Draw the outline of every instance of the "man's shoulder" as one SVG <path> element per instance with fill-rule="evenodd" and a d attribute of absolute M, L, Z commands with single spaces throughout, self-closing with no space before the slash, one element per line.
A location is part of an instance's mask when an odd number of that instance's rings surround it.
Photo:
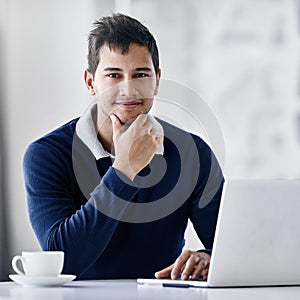
<path fill-rule="evenodd" d="M 77 122 L 79 118 L 75 118 L 70 121 L 47 133 L 43 136 L 37 139 L 30 144 L 25 152 L 29 152 L 41 150 L 51 150 L 49 149 L 60 151 L 65 151 L 69 152 L 71 149 L 73 138 Z"/>
<path fill-rule="evenodd" d="M 75 118 L 62 125 L 51 131 L 47 133 L 43 136 L 36 140 L 35 142 L 41 142 L 44 140 L 53 139 L 57 139 L 69 137 L 72 138 L 74 134 L 76 126 L 76 124 L 79 118 Z"/>
<path fill-rule="evenodd" d="M 163 128 L 165 136 L 168 138 L 176 136 L 179 139 L 183 139 L 183 141 L 189 139 L 190 139 L 198 145 L 204 144 L 202 145 L 207 145 L 206 143 L 200 136 L 183 129 L 177 126 L 159 118 L 155 117 L 156 120 L 160 123 Z"/>

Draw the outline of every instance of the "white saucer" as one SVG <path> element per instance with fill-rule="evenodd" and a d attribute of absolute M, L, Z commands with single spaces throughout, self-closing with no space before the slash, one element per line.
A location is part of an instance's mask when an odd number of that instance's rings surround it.
<path fill-rule="evenodd" d="M 22 275 L 13 274 L 9 275 L 9 278 L 15 282 L 24 286 L 38 287 L 55 286 L 59 286 L 75 279 L 77 277 L 74 275 L 66 275 L 62 274 L 56 277 L 52 277 L 32 276 L 28 276 Z"/>

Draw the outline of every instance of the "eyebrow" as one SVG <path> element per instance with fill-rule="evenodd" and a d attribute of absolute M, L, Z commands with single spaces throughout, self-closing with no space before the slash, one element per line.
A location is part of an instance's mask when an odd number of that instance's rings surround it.
<path fill-rule="evenodd" d="M 134 69 L 137 71 L 147 71 L 152 72 L 152 69 L 148 67 L 141 67 L 139 68 Z"/>
<path fill-rule="evenodd" d="M 114 67 L 107 67 L 102 70 L 104 71 L 122 71 L 122 69 Z"/>
<path fill-rule="evenodd" d="M 124 71 L 120 68 L 114 67 L 107 67 L 103 69 L 104 72 L 111 71 L 116 71 L 120 72 Z M 148 67 L 138 67 L 140 68 L 136 68 L 135 71 L 145 71 L 152 72 L 152 69 Z"/>

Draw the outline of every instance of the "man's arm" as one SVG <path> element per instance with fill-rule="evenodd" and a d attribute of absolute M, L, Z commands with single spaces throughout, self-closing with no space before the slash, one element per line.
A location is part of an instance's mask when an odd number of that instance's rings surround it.
<path fill-rule="evenodd" d="M 173 279 L 177 279 L 181 274 L 181 279 L 185 280 L 190 279 L 194 280 L 199 278 L 201 276 L 204 280 L 207 279 L 211 257 L 210 253 L 212 249 L 220 203 L 220 202 L 224 180 L 222 172 L 216 158 L 206 143 L 202 141 L 197 144 L 200 161 L 200 171 L 196 187 L 191 197 L 191 209 L 190 218 L 199 238 L 207 250 L 193 251 L 189 250 L 183 251 L 174 263 L 166 268 L 155 273 L 155 277 L 160 278 L 170 277 Z"/>
<path fill-rule="evenodd" d="M 75 186 L 67 172 L 67 163 L 50 145 L 46 146 L 42 144 L 34 143 L 28 148 L 24 158 L 24 175 L 27 194 L 28 206 L 29 214 L 32 226 L 43 250 L 61 250 L 65 252 L 65 259 L 64 272 L 78 275 L 84 272 L 90 265 L 94 263 L 105 249 L 113 235 L 115 231 L 119 221 L 108 217 L 100 212 L 97 208 L 106 203 L 113 203 L 115 194 L 130 202 L 134 197 L 139 189 L 131 185 L 127 185 L 120 177 L 115 169 L 110 167 L 97 186 L 92 192 L 90 199 L 79 208 L 77 204 L 79 200 L 71 186 Z"/>

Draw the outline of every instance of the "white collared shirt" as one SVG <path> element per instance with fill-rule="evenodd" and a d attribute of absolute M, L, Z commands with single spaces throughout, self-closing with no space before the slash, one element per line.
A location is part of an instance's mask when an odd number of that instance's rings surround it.
<path fill-rule="evenodd" d="M 75 130 L 77 135 L 93 154 L 96 160 L 106 157 L 113 157 L 113 155 L 106 151 L 97 136 L 98 132 L 97 127 L 94 121 L 93 115 L 94 117 L 97 113 L 97 103 L 93 103 L 85 113 L 81 116 L 76 125 L 76 129 Z M 164 133 L 163 128 L 159 122 L 150 114 L 147 114 L 148 120 L 156 131 L 158 136 L 164 137 Z M 163 142 L 162 142 L 157 149 L 156 154 L 160 154 L 163 155 L 164 151 Z"/>

